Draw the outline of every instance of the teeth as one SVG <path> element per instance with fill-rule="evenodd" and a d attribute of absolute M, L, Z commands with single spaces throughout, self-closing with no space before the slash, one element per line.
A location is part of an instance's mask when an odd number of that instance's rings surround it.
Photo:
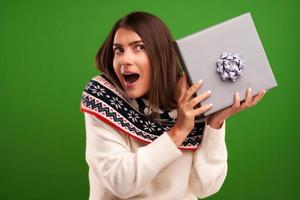
<path fill-rule="evenodd" d="M 121 69 L 119 70 L 121 70 L 121 74 L 124 74 L 125 73 L 125 69 L 124 65 L 121 65 Z"/>

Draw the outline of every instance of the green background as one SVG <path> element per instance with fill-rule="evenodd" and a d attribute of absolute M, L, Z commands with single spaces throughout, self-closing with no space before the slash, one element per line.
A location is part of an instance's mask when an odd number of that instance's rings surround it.
<path fill-rule="evenodd" d="M 168 26 L 176 39 L 249 11 L 251 12 L 278 83 L 279 87 L 269 92 L 257 106 L 238 114 L 227 121 L 227 142 L 229 154 L 229 171 L 225 182 L 220 192 L 206 199 L 212 200 L 221 199 L 230 200 L 239 199 L 273 200 L 278 199 L 299 199 L 300 157 L 299 111 L 299 82 L 300 67 L 299 63 L 300 9 L 298 1 L 278 0 L 204 1 L 96 1 L 56 0 L 43 1 L 0 0 L 0 87 L 1 91 L 0 148 L 0 200 L 24 199 L 29 200 L 45 199 L 60 200 L 88 199 L 88 170 L 85 160 L 85 133 L 83 115 L 79 111 L 81 93 L 88 80 L 98 74 L 93 62 L 96 52 L 116 20 L 129 12 L 137 10 L 148 11 L 160 17 Z"/>

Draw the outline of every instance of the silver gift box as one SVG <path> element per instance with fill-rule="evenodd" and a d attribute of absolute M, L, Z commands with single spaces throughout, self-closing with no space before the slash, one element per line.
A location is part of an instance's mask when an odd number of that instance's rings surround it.
<path fill-rule="evenodd" d="M 197 93 L 198 95 L 208 90 L 212 91 L 212 95 L 201 103 L 204 104 L 213 103 L 214 107 L 203 115 L 206 116 L 232 105 L 235 93 L 239 91 L 241 101 L 245 99 L 247 88 L 252 88 L 252 94 L 255 95 L 262 89 L 268 90 L 277 86 L 277 84 L 253 21 L 250 12 L 229 20 L 175 41 L 175 45 L 180 62 L 182 66 L 187 73 L 189 84 L 195 83 L 200 80 L 203 80 L 203 85 Z"/>

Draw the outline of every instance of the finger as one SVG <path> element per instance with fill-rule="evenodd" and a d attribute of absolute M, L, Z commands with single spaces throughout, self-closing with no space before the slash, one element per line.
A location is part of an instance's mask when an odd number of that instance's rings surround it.
<path fill-rule="evenodd" d="M 199 115 L 200 115 L 206 112 L 212 108 L 213 106 L 213 104 L 209 103 L 211 104 L 208 104 L 204 105 L 199 108 L 195 109 L 194 112 L 196 116 Z"/>
<path fill-rule="evenodd" d="M 186 92 L 183 99 L 184 102 L 188 102 L 196 91 L 200 88 L 203 82 L 201 79 L 200 81 L 199 81 L 191 86 Z"/>
<path fill-rule="evenodd" d="M 239 92 L 236 92 L 234 96 L 234 102 L 232 106 L 232 107 L 234 110 L 238 110 L 240 107 L 240 97 Z"/>
<path fill-rule="evenodd" d="M 210 96 L 211 95 L 211 91 L 209 90 L 205 92 L 200 95 L 199 95 L 191 100 L 188 105 L 189 107 L 193 108 L 199 103 Z"/>
<path fill-rule="evenodd" d="M 261 90 L 258 94 L 254 96 L 252 103 L 253 107 L 255 105 L 262 99 L 266 92 L 265 90 Z"/>
<path fill-rule="evenodd" d="M 246 98 L 244 104 L 243 102 L 243 107 L 249 107 L 251 104 L 252 100 L 252 96 L 251 92 L 252 94 L 252 89 L 250 88 L 248 88 L 246 94 Z"/>

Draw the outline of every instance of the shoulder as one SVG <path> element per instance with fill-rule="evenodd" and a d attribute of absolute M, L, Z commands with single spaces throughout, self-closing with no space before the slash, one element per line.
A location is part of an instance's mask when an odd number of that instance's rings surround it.
<path fill-rule="evenodd" d="M 99 106 L 101 105 L 103 101 L 104 101 L 111 97 L 108 94 L 115 89 L 114 85 L 108 80 L 104 74 L 100 75 L 95 76 L 88 81 L 84 88 L 82 92 L 81 99 L 81 103 L 80 108 L 82 112 L 86 112 L 91 113 L 91 111 L 95 111 L 99 110 Z"/>
<path fill-rule="evenodd" d="M 88 93 L 93 91 L 99 87 L 103 86 L 109 83 L 110 83 L 104 74 L 100 75 L 95 76 L 88 81 L 84 88 L 83 92 L 84 92 Z"/>
<path fill-rule="evenodd" d="M 110 122 L 118 119 L 117 114 L 124 103 L 125 100 L 123 95 L 105 75 L 99 75 L 92 78 L 86 85 L 82 93 L 80 104 L 80 111 L 86 113 L 92 114 L 99 119 L 106 122 Z"/>
<path fill-rule="evenodd" d="M 117 130 L 113 128 L 114 127 L 104 121 L 100 118 L 93 114 L 92 114 L 85 112 L 84 114 L 85 122 L 86 126 L 97 128 L 95 127 L 100 128 L 111 131 L 112 132 L 117 132 Z"/>
<path fill-rule="evenodd" d="M 85 119 L 86 138 L 87 140 L 87 149 L 94 148 L 100 148 L 103 150 L 101 151 L 110 152 L 116 150 L 116 148 L 120 148 L 125 149 L 128 151 L 130 150 L 129 143 L 130 139 L 129 138 L 126 134 L 121 134 L 121 132 L 113 126 L 98 118 L 94 115 L 88 113 L 84 113 Z M 100 146 L 98 145 L 101 144 Z"/>

